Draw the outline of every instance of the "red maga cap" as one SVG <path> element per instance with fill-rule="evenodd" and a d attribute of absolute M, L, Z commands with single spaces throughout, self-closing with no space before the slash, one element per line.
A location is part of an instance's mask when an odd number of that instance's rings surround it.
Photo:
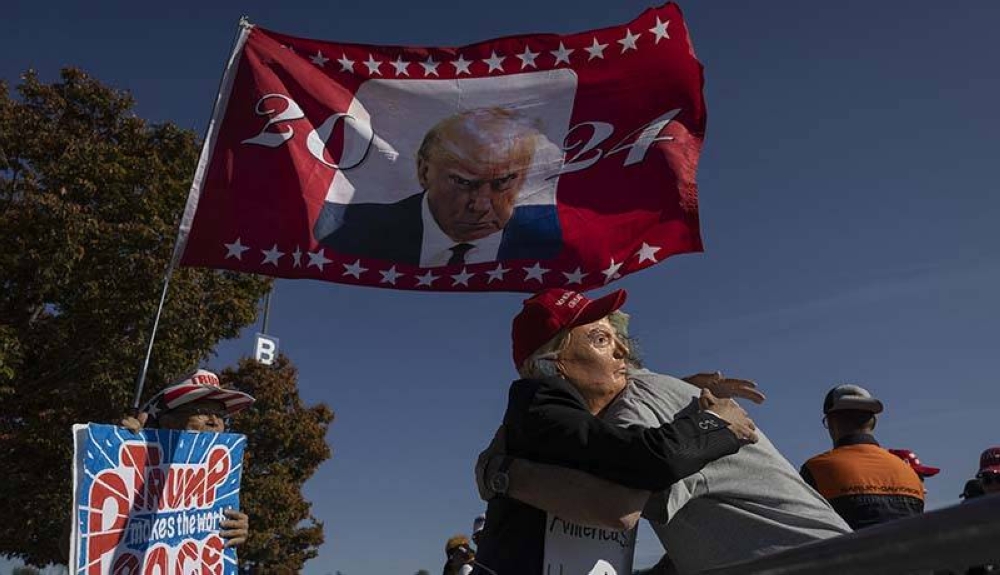
<path fill-rule="evenodd" d="M 1000 473 L 1000 447 L 990 447 L 981 454 L 980 461 L 980 473 L 984 472 L 995 473 Z"/>
<path fill-rule="evenodd" d="M 920 476 L 929 477 L 936 475 L 940 472 L 940 468 L 923 465 L 913 450 L 903 449 L 889 449 L 888 451 L 901 459 L 905 462 Z"/>
<path fill-rule="evenodd" d="M 627 292 L 620 289 L 600 298 L 592 300 L 580 293 L 570 290 L 550 287 L 525 300 L 521 312 L 514 318 L 512 326 L 512 338 L 513 358 L 515 366 L 519 368 L 528 357 L 561 331 L 596 321 L 607 316 L 621 307 L 626 300 Z"/>

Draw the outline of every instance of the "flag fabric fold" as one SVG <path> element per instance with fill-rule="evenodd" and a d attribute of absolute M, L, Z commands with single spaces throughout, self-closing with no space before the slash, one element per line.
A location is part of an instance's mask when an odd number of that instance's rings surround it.
<path fill-rule="evenodd" d="M 568 35 L 541 34 L 507 37 L 456 48 L 359 45 L 297 38 L 253 26 L 243 26 L 226 71 L 181 226 L 177 249 L 181 264 L 386 288 L 437 291 L 536 291 L 545 287 L 596 288 L 676 254 L 701 251 L 695 175 L 706 123 L 702 73 L 679 9 L 669 4 L 645 12 L 625 25 Z"/>

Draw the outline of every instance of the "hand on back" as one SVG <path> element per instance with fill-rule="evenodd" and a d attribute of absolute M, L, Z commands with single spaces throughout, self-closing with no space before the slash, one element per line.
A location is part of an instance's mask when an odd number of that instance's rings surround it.
<path fill-rule="evenodd" d="M 700 373 L 682 378 L 686 382 L 700 388 L 709 390 L 718 398 L 742 398 L 747 399 L 757 404 L 763 403 L 766 397 L 757 387 L 754 381 L 744 379 L 724 377 L 721 372 L 717 371 L 712 373 Z"/>
<path fill-rule="evenodd" d="M 755 424 L 744 409 L 731 399 L 716 397 L 708 388 L 703 388 L 699 400 L 699 404 L 702 410 L 712 412 L 729 424 L 729 428 L 737 437 L 742 445 L 756 443 L 758 439 Z"/>

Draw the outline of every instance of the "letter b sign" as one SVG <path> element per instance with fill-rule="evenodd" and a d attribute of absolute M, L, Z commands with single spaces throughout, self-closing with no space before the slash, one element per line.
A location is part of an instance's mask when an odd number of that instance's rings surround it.
<path fill-rule="evenodd" d="M 276 357 L 278 349 L 278 339 L 261 333 L 256 333 L 254 356 L 255 360 L 265 365 L 272 365 Z"/>

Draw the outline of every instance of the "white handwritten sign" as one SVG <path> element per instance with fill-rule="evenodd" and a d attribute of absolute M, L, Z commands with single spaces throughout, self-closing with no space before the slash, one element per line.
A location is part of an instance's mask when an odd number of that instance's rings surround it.
<path fill-rule="evenodd" d="M 548 514 L 546 523 L 544 564 L 543 575 L 631 575 L 634 550 L 636 530 L 618 531 L 580 525 L 566 521 L 552 514 Z"/>

